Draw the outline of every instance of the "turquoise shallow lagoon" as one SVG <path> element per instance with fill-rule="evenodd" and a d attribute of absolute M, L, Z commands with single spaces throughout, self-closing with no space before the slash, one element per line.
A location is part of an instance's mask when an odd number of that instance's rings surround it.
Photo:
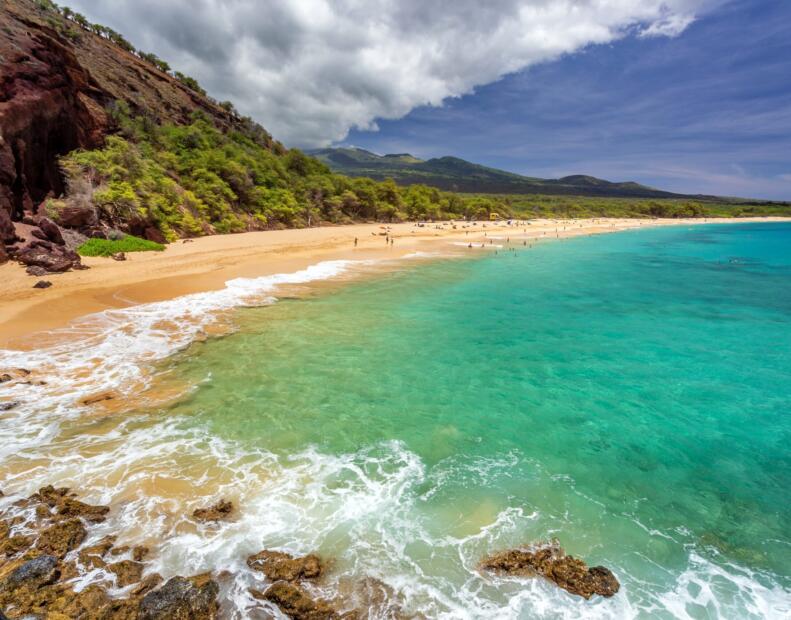
<path fill-rule="evenodd" d="M 791 556 L 791 225 L 745 224 L 655 229 L 555 242 L 471 260 L 439 261 L 343 287 L 322 296 L 239 311 L 237 333 L 193 346 L 170 370 L 198 388 L 168 413 L 235 445 L 276 454 L 286 473 L 312 459 L 326 460 L 320 483 L 305 483 L 301 492 L 309 509 L 295 532 L 279 529 L 279 542 L 299 546 L 300 537 L 337 559 L 338 573 L 373 574 L 401 593 L 407 609 L 435 615 L 490 617 L 631 616 L 713 618 L 779 617 L 790 612 Z M 476 578 L 475 562 L 488 551 L 554 537 L 574 555 L 612 568 L 625 585 L 613 601 L 582 601 L 557 592 L 549 585 Z"/>
<path fill-rule="evenodd" d="M 791 223 L 786 222 L 664 227 L 523 246 L 514 236 L 514 250 L 469 249 L 469 257 L 406 260 L 384 267 L 343 262 L 323 263 L 299 273 L 230 281 L 226 289 L 93 315 L 71 327 L 64 342 L 34 351 L 0 351 L 0 368 L 33 368 L 36 381 L 0 384 L 0 399 L 15 403 L 0 419 L 0 508 L 46 484 L 71 486 L 87 501 L 113 507 L 86 545 L 111 532 L 125 545 L 143 544 L 153 549 L 146 570 L 168 576 L 212 571 L 220 576 L 223 619 L 271 618 L 275 615 L 248 591 L 267 586 L 244 562 L 263 548 L 323 555 L 329 567 L 319 593 L 377 618 L 509 619 L 644 618 L 741 619 L 791 617 Z M 614 598 L 584 601 L 541 579 L 508 579 L 478 571 L 480 560 L 494 551 L 552 539 L 589 564 L 611 567 L 623 586 Z M 229 522 L 199 526 L 189 515 L 221 498 L 232 499 L 238 510 Z M 217 318 L 235 327 L 223 337 L 202 337 Z M 83 399 L 109 392 L 114 398 L 86 408 Z M 312 288 L 317 281 L 350 276 L 345 282 Z M 82 578 L 83 584 L 104 578 L 96 571 Z"/>

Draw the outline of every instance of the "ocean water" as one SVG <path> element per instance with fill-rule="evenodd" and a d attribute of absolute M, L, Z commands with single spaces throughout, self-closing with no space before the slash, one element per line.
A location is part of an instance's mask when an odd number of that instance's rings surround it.
<path fill-rule="evenodd" d="M 157 569 L 165 575 L 223 567 L 238 575 L 222 588 L 227 617 L 257 617 L 256 604 L 246 590 L 257 578 L 243 570 L 246 555 L 267 547 L 302 553 L 313 551 L 333 560 L 324 593 L 371 606 L 371 617 L 391 617 L 395 610 L 446 618 L 784 618 L 791 612 L 791 224 L 743 224 L 651 229 L 537 244 L 468 252 L 473 258 L 405 262 L 384 272 L 312 295 L 277 300 L 278 285 L 310 282 L 372 267 L 343 261 L 276 278 L 235 281 L 226 291 L 111 313 L 85 323 L 84 348 L 62 345 L 40 352 L 1 352 L 2 366 L 40 367 L 42 373 L 60 373 L 62 381 L 1 395 L 22 402 L 0 420 L 3 451 L 0 485 L 22 493 L 47 482 L 77 485 L 92 499 L 119 506 L 106 528 L 125 527 L 129 541 L 154 543 Z M 623 584 L 615 598 L 586 601 L 543 581 L 500 578 L 477 571 L 480 558 L 496 550 L 554 538 L 575 557 L 611 568 Z M 185 514 L 222 496 L 232 498 L 241 511 L 235 522 L 219 527 L 194 527 Z M 80 398 L 100 388 L 123 394 L 129 406 L 100 415 L 79 404 Z M 368 577 L 386 584 L 387 600 L 367 601 L 356 585 Z M 235 327 L 222 337 L 200 337 L 217 320 Z"/>

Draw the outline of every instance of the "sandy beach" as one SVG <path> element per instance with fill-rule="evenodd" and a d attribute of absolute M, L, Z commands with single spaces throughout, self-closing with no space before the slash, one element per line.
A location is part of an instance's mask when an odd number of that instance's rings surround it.
<path fill-rule="evenodd" d="M 513 240 L 566 238 L 574 236 L 606 233 L 651 226 L 694 225 L 716 222 L 775 221 L 783 218 L 763 218 L 731 220 L 704 220 L 610 219 L 603 218 L 579 220 L 531 220 L 527 223 L 455 222 L 417 224 L 407 223 L 391 224 L 388 230 L 381 223 L 257 232 L 206 237 L 170 244 L 165 251 L 128 254 L 124 263 L 105 258 L 84 258 L 90 269 L 46 276 L 53 286 L 44 290 L 31 288 L 38 278 L 31 277 L 17 264 L 9 263 L 0 267 L 3 291 L 0 307 L 0 347 L 11 348 L 35 346 L 29 339 L 32 334 L 65 326 L 78 317 L 103 310 L 168 299 L 192 293 L 221 289 L 226 281 L 239 277 L 254 277 L 299 270 L 321 261 L 341 259 L 397 259 L 416 251 L 463 252 L 469 250 L 462 242 L 473 243 L 473 251 L 492 241 L 489 237 L 502 237 L 494 243 L 503 244 L 509 235 Z M 386 232 L 394 239 L 392 244 L 386 241 Z"/>

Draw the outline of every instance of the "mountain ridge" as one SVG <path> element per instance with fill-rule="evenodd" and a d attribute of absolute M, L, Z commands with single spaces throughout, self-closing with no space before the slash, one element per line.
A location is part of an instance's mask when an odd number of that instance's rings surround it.
<path fill-rule="evenodd" d="M 715 196 L 681 194 L 649 187 L 633 181 L 614 182 L 583 174 L 568 175 L 557 179 L 548 179 L 523 175 L 471 162 L 455 156 L 443 156 L 424 160 L 407 153 L 379 155 L 368 150 L 355 147 L 330 147 L 319 149 L 311 149 L 306 152 L 329 166 L 333 171 L 353 176 L 364 176 L 379 180 L 390 178 L 403 185 L 423 183 L 440 189 L 468 193 L 574 195 L 606 197 L 714 200 L 724 200 Z"/>

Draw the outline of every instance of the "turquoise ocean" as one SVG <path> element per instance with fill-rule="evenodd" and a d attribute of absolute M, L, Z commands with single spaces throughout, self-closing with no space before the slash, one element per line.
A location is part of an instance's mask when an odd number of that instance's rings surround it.
<path fill-rule="evenodd" d="M 544 242 L 527 247 L 514 240 L 498 251 L 469 250 L 470 257 L 407 261 L 397 268 L 308 295 L 240 308 L 222 306 L 236 327 L 226 336 L 205 338 L 142 360 L 158 389 L 179 385 L 178 397 L 106 419 L 69 412 L 62 393 L 1 421 L 30 424 L 31 433 L 10 433 L 3 484 L 20 490 L 58 481 L 95 489 L 94 500 L 126 502 L 118 522 L 144 524 L 134 539 L 159 534 L 159 571 L 176 573 L 185 567 L 240 569 L 246 553 L 268 547 L 332 558 L 326 595 L 348 594 L 361 579 L 374 578 L 389 594 L 388 602 L 370 602 L 373 616 L 392 617 L 394 607 L 431 618 L 782 618 L 791 616 L 791 224 L 738 224 L 661 228 Z M 544 581 L 501 578 L 477 571 L 479 559 L 496 550 L 552 539 L 586 562 L 610 567 L 623 584 L 615 598 L 584 601 Z M 222 528 L 193 531 L 162 507 L 202 505 L 221 495 L 233 498 L 243 515 Z M 246 575 L 224 589 L 228 617 L 258 617 L 246 590 L 253 577 Z M 37 455 L 57 450 L 57 462 L 44 464 Z M 117 368 L 107 376 L 118 383 L 130 378 Z"/>

